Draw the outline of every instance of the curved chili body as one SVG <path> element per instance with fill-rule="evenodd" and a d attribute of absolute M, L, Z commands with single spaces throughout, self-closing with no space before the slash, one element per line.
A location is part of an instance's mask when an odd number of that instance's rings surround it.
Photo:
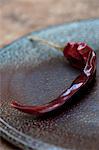
<path fill-rule="evenodd" d="M 64 48 L 63 52 L 64 56 L 68 59 L 73 66 L 80 69 L 81 70 L 81 74 L 76 78 L 68 89 L 64 90 L 64 92 L 57 97 L 57 98 L 50 102 L 49 103 L 37 106 L 29 106 L 23 105 L 15 101 L 14 100 L 11 104 L 11 106 L 23 112 L 28 113 L 35 115 L 42 115 L 48 112 L 50 112 L 54 110 L 59 108 L 60 107 L 65 103 L 75 94 L 84 86 L 88 84 L 92 80 L 95 75 L 96 69 L 96 55 L 92 48 L 89 47 L 86 43 L 80 42 L 70 42 L 72 43 L 67 43 L 67 44 Z"/>

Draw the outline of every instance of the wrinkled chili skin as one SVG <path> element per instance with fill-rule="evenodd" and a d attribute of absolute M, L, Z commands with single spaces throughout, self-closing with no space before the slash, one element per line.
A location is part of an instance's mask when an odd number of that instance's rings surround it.
<path fill-rule="evenodd" d="M 87 45 L 86 43 L 82 42 L 70 42 L 72 43 L 67 43 L 65 47 L 64 48 L 63 53 L 65 57 L 66 57 L 71 64 L 73 66 L 81 70 L 81 74 L 72 82 L 71 86 L 67 89 L 55 99 L 52 101 L 48 103 L 43 105 L 33 106 L 29 106 L 23 105 L 15 101 L 12 101 L 11 106 L 23 112 L 35 115 L 42 115 L 46 113 L 50 112 L 59 108 L 60 107 L 72 98 L 72 96 L 76 94 L 76 93 L 82 89 L 82 87 L 87 86 L 88 83 L 92 81 L 92 80 L 95 76 L 96 70 L 96 55 L 92 48 Z"/>

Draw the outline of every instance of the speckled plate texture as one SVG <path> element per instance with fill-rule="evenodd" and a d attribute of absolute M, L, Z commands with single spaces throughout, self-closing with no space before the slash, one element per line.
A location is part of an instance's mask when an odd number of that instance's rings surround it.
<path fill-rule="evenodd" d="M 2 137 L 18 147 L 29 150 L 99 150 L 99 19 L 95 20 L 89 20 L 65 24 L 52 27 L 39 31 L 31 33 L 28 35 L 16 41 L 0 50 L 0 77 L 1 111 L 1 120 L 0 118 L 1 126 L 1 135 Z M 10 103 L 12 99 L 18 100 L 23 103 L 34 105 L 45 103 L 49 101 L 58 96 L 63 89 L 68 87 L 76 76 L 79 74 L 79 71 L 72 68 L 69 64 L 64 58 L 62 54 L 55 49 L 47 46 L 38 42 L 31 42 L 28 38 L 29 35 L 37 36 L 43 39 L 62 45 L 62 46 L 69 41 L 83 41 L 89 44 L 96 51 L 97 57 L 97 69 L 96 80 L 92 86 L 88 87 L 88 89 L 81 94 L 83 95 L 78 95 L 72 102 L 65 106 L 59 111 L 53 112 L 49 116 L 41 117 L 37 117 L 20 112 L 10 107 Z"/>

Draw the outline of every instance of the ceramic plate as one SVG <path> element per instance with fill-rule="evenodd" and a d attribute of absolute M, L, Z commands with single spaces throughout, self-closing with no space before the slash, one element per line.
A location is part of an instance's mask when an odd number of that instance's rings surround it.
<path fill-rule="evenodd" d="M 95 19 L 65 24 L 47 28 L 30 34 L 16 41 L 0 50 L 0 80 L 1 88 L 0 86 L 1 102 L 1 136 L 5 139 L 18 147 L 23 149 L 34 150 L 65 150 L 98 150 L 99 146 L 99 19 Z M 93 86 L 88 88 L 85 93 L 82 93 L 82 96 L 78 95 L 77 99 L 73 99 L 71 103 L 58 112 L 53 112 L 48 116 L 40 118 L 20 112 L 10 107 L 10 102 L 14 99 L 26 104 L 31 105 L 35 105 L 45 103 L 51 100 L 56 97 L 66 88 L 70 85 L 73 80 L 80 72 L 72 68 L 60 52 L 53 48 L 41 43 L 37 42 L 31 42 L 28 37 L 31 35 L 36 36 L 45 39 L 54 43 L 57 43 L 63 46 L 70 41 L 83 41 L 89 44 L 96 51 L 97 57 L 97 71 L 96 80 Z"/>

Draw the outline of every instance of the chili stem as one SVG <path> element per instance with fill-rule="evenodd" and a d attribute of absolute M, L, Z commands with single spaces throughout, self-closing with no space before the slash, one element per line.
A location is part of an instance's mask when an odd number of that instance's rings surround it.
<path fill-rule="evenodd" d="M 65 47 L 62 47 L 59 45 L 48 41 L 44 39 L 42 39 L 36 36 L 34 36 L 32 35 L 27 38 L 31 41 L 35 41 L 45 44 L 54 48 L 58 50 L 63 52 L 64 48 Z"/>

